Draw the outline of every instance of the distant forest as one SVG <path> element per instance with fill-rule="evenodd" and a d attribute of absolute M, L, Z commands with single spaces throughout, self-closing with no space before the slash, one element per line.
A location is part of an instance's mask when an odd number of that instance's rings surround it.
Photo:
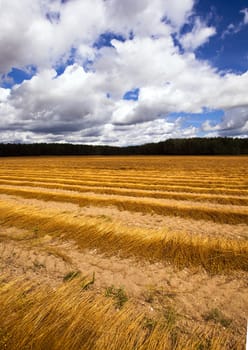
<path fill-rule="evenodd" d="M 241 155 L 248 154 L 248 138 L 239 138 L 217 137 L 215 138 L 201 138 L 179 139 L 169 139 L 165 141 L 157 143 L 151 143 L 138 146 L 119 147 L 105 146 L 97 146 L 78 144 L 54 143 L 40 143 L 28 144 L 6 143 L 0 143 L 0 157 L 13 156 L 29 156 L 64 155 Z"/>

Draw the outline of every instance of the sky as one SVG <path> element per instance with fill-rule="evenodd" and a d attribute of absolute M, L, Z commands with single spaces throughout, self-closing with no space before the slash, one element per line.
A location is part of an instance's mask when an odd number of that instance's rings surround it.
<path fill-rule="evenodd" d="M 26 143 L 47 142 L 61 142 L 121 146 L 158 142 L 171 138 L 212 137 L 220 136 L 237 137 L 248 137 L 248 0 L 53 0 L 0 0 L 0 142 Z"/>

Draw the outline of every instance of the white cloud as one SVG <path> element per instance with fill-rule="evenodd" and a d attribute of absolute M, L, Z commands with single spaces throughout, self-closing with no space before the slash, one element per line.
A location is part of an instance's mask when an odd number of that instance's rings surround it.
<path fill-rule="evenodd" d="M 95 40 L 105 27 L 105 21 L 103 1 L 91 0 L 85 0 L 83 1 L 75 0 L 62 5 L 60 0 L 55 0 L 51 1 L 47 0 L 21 0 L 23 1 L 15 0 L 10 1 L 6 0 L 2 0 L 1 5 L 3 10 L 0 13 L 0 50 L 1 54 L 0 73 L 6 73 L 13 67 L 22 67 L 32 64 L 41 67 L 48 67 L 57 62 L 63 55 L 67 55 L 71 47 L 81 44 L 91 44 Z M 54 16 L 54 12 L 57 13 L 58 21 L 50 20 Z"/>
<path fill-rule="evenodd" d="M 208 42 L 212 36 L 216 35 L 216 29 L 213 27 L 206 26 L 206 24 L 200 21 L 199 17 L 195 22 L 194 26 L 191 32 L 187 33 L 179 39 L 184 49 L 194 51 L 194 50 Z"/>
<path fill-rule="evenodd" d="M 203 131 L 218 132 L 219 135 L 224 136 L 234 136 L 232 137 L 243 135 L 247 137 L 248 137 L 248 103 L 246 106 L 230 108 L 225 111 L 225 114 L 221 122 L 217 124 L 212 124 L 208 119 L 207 121 L 203 123 L 202 127 Z"/>
<path fill-rule="evenodd" d="M 0 106 L 1 124 L 0 129 L 16 129 L 25 134 L 30 131 L 39 134 L 52 134 L 56 135 L 74 132 L 97 125 L 100 125 L 106 121 L 106 115 L 108 112 L 110 103 L 104 94 L 98 88 L 99 81 L 96 75 L 92 76 L 93 73 L 86 73 L 82 68 L 76 64 L 67 68 L 62 76 L 56 77 L 56 72 L 53 70 L 44 70 L 30 80 L 14 87 L 9 95 L 4 97 L 4 101 Z"/>
<path fill-rule="evenodd" d="M 168 30 L 172 31 L 179 30 L 182 25 L 187 22 L 188 18 L 192 13 L 194 4 L 194 0 L 153 0 L 152 3 L 148 0 L 127 0 L 123 1 L 115 0 L 105 0 L 106 7 L 107 21 L 111 30 L 119 31 L 128 35 L 131 29 L 136 35 L 142 36 L 151 35 L 161 35 L 168 34 Z M 166 19 L 172 24 L 172 28 L 167 26 L 161 20 Z"/>
<path fill-rule="evenodd" d="M 165 2 L 161 0 L 154 0 L 152 4 L 147 0 L 128 0 L 124 1 L 114 0 L 74 0 L 61 4 L 61 0 L 1 0 L 0 23 L 0 50 L 1 54 L 0 73 L 7 73 L 13 67 L 21 68 L 31 64 L 41 67 L 48 67 L 54 64 L 63 57 L 67 57 L 71 47 L 80 48 L 80 52 L 83 56 L 88 55 L 92 58 L 91 46 L 100 34 L 107 31 L 113 31 L 122 33 L 127 36 L 133 30 L 135 34 L 141 36 L 152 35 L 168 35 L 171 29 L 160 20 L 166 15 L 174 23 L 179 26 L 183 24 L 192 9 L 193 0 L 169 0 Z"/>
<path fill-rule="evenodd" d="M 197 134 L 197 129 L 194 127 L 183 128 L 180 117 L 174 122 L 170 122 L 165 119 L 158 119 L 137 124 L 122 126 L 114 126 L 111 131 L 111 133 L 109 129 L 103 136 L 102 140 L 102 144 L 108 143 L 108 138 L 112 138 L 116 141 L 112 144 L 123 146 L 130 145 L 135 145 L 147 143 L 151 142 L 159 142 L 164 140 L 167 138 L 172 138 L 195 137 Z"/>
<path fill-rule="evenodd" d="M 0 103 L 7 102 L 8 97 L 10 94 L 10 89 L 8 89 L 0 88 Z"/>
<path fill-rule="evenodd" d="M 194 0 L 168 0 L 165 2 L 165 6 L 166 14 L 169 19 L 172 23 L 174 25 L 180 28 L 180 27 L 188 21 L 188 19 L 192 13 L 193 12 Z"/>
<path fill-rule="evenodd" d="M 240 12 L 244 14 L 244 17 L 243 22 L 246 26 L 248 23 L 248 8 L 246 8 L 240 11 Z"/>
<path fill-rule="evenodd" d="M 143 38 L 138 37 L 130 41 L 122 42 L 115 40 L 111 41 L 115 48 L 105 49 L 101 50 L 101 56 L 94 66 L 96 70 L 100 74 L 106 74 L 107 71 L 108 78 L 106 81 L 106 88 L 111 92 L 112 96 L 120 99 L 127 90 L 150 84 L 162 84 L 168 80 L 170 80 L 177 71 L 181 69 L 180 65 L 185 65 L 180 60 L 179 56 L 175 55 L 178 50 L 174 46 L 171 37 L 168 37 L 155 40 L 149 37 Z"/>

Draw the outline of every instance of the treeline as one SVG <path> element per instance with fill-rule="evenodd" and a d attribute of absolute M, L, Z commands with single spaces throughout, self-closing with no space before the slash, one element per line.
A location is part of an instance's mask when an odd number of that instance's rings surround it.
<path fill-rule="evenodd" d="M 214 138 L 201 138 L 179 139 L 169 139 L 163 142 L 146 144 L 139 146 L 118 147 L 106 146 L 97 146 L 78 144 L 44 143 L 26 144 L 4 143 L 0 144 L 0 156 L 25 156 L 60 155 L 241 155 L 248 154 L 248 138 L 237 138 L 218 137 Z"/>

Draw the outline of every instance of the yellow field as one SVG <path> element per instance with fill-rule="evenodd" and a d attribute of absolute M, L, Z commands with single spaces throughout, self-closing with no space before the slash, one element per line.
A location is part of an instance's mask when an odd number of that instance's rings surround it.
<path fill-rule="evenodd" d="M 2 277 L 0 287 L 0 349 L 159 349 L 244 349 L 246 319 L 248 312 L 247 282 L 248 268 L 248 157 L 31 157 L 27 158 L 0 158 L 0 246 Z"/>

